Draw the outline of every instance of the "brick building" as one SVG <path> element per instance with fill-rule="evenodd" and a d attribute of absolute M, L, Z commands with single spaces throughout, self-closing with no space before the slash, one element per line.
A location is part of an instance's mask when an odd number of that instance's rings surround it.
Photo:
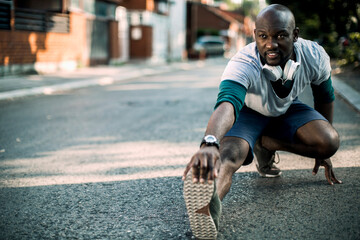
<path fill-rule="evenodd" d="M 79 67 L 100 64 L 113 64 L 125 62 L 134 59 L 145 59 L 152 63 L 182 60 L 191 49 L 198 36 L 199 31 L 205 29 L 216 29 L 224 36 L 228 38 L 230 43 L 236 48 L 245 43 L 249 37 L 244 29 L 247 27 L 246 18 L 229 13 L 214 7 L 192 1 L 181 0 L 41 0 L 0 0 L 0 76 L 30 72 L 52 72 L 60 70 L 72 70 Z"/>
<path fill-rule="evenodd" d="M 153 61 L 163 61 L 180 58 L 183 54 L 185 42 L 184 36 L 185 28 L 185 0 L 175 0 L 171 2 L 167 0 L 49 0 L 0 0 L 0 76 L 19 73 L 32 72 L 52 72 L 58 70 L 72 70 L 78 67 L 91 65 L 124 62 L 134 58 L 149 59 Z"/>
<path fill-rule="evenodd" d="M 118 45 L 113 42 L 118 33 L 117 24 L 115 17 L 116 8 L 120 2 L 119 0 L 109 0 L 105 1 L 95 0 L 50 0 L 46 1 L 38 0 L 0 0 L 0 76 L 3 75 L 33 71 L 42 72 L 48 72 L 65 69 L 74 69 L 79 66 L 86 66 L 99 63 L 108 63 L 110 59 L 119 57 Z"/>

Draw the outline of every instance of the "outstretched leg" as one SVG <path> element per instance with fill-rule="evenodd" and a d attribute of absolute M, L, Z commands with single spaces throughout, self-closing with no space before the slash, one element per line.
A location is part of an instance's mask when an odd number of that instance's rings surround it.
<path fill-rule="evenodd" d="M 229 191 L 232 183 L 232 177 L 235 172 L 239 169 L 244 162 L 249 152 L 249 144 L 244 139 L 235 137 L 226 137 L 222 140 L 220 152 L 221 156 L 221 160 L 217 182 L 216 188 L 220 199 L 222 200 Z"/>

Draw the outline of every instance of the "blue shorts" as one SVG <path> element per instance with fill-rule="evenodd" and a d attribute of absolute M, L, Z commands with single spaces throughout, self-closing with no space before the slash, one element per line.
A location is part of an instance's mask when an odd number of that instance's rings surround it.
<path fill-rule="evenodd" d="M 253 148 L 257 139 L 262 135 L 264 135 L 281 140 L 291 142 L 295 142 L 295 134 L 298 128 L 313 120 L 323 120 L 327 121 L 321 114 L 309 106 L 296 99 L 289 108 L 286 113 L 277 117 L 268 117 L 261 114 L 244 106 L 241 110 L 237 120 L 233 126 L 225 136 L 238 137 L 247 141 L 250 147 L 250 151 L 243 165 L 247 165 L 251 163 L 253 159 Z"/>

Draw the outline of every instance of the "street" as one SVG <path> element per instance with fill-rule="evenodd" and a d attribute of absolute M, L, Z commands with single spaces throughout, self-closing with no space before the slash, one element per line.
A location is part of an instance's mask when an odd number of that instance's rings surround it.
<path fill-rule="evenodd" d="M 33 96 L 15 100 L 0 101 L 0 239 L 193 239 L 182 195 L 182 185 L 181 176 L 186 164 L 198 148 L 216 100 L 219 82 L 227 60 L 220 60 L 197 69 L 137 78 L 110 85 L 92 87 L 41 96 Z M 328 186 L 322 167 L 315 177 L 311 173 L 315 160 L 280 151 L 280 161 L 278 165 L 283 171 L 281 178 L 271 179 L 259 177 L 254 164 L 240 168 L 234 177 L 231 190 L 224 200 L 218 239 L 360 239 L 360 114 L 338 96 L 335 104 L 334 125 L 341 137 L 341 147 L 332 159 L 336 176 L 344 183 L 340 185 Z M 308 92 L 300 98 L 311 105 L 312 100 Z"/>

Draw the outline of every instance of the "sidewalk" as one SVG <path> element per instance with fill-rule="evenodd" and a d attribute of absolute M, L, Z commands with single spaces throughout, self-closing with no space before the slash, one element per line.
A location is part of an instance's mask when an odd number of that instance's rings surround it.
<path fill-rule="evenodd" d="M 56 92 L 81 88 L 99 85 L 109 85 L 117 82 L 129 80 L 141 77 L 165 73 L 174 71 L 189 70 L 197 68 L 201 68 L 207 65 L 216 64 L 224 64 L 229 60 L 222 58 L 211 58 L 204 61 L 175 62 L 166 64 L 150 65 L 142 62 L 132 63 L 127 63 L 121 66 L 101 66 L 84 68 L 74 71 L 64 72 L 60 72 L 42 75 L 32 75 L 10 76 L 0 78 L 0 100 L 8 100 L 35 95 L 48 95 Z M 360 93 L 348 85 L 337 76 L 332 76 L 333 85 L 336 92 L 340 95 L 360 113 Z"/>
<path fill-rule="evenodd" d="M 36 95 L 48 95 L 56 92 L 81 88 L 99 85 L 109 85 L 117 82 L 124 81 L 141 77 L 165 73 L 174 71 L 187 70 L 204 67 L 205 65 L 214 64 L 225 64 L 226 59 L 219 58 L 215 58 L 204 61 L 174 62 L 175 63 L 151 65 L 143 62 L 127 63 L 121 66 L 101 66 L 82 68 L 75 71 L 59 72 L 48 74 L 36 75 L 23 75 L 0 77 L 0 100 L 7 100 Z"/>
<path fill-rule="evenodd" d="M 336 76 L 332 76 L 332 81 L 335 92 L 336 92 L 353 107 L 359 112 L 360 112 L 360 93 L 348 85 L 341 79 Z M 357 84 L 360 84 L 360 80 L 359 78 L 359 83 Z"/>

